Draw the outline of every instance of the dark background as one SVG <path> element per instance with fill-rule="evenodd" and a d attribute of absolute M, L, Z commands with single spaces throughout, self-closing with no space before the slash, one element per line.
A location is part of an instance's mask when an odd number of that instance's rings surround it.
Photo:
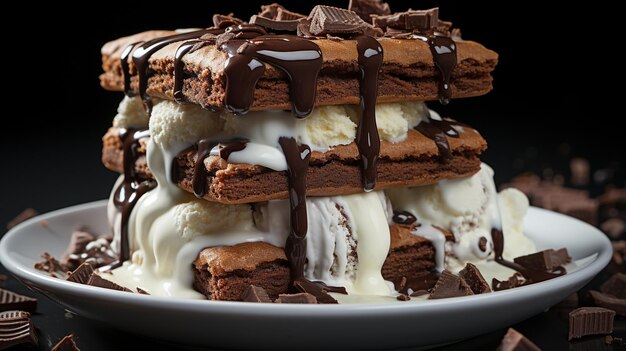
<path fill-rule="evenodd" d="M 6 35 L 4 85 L 8 91 L 3 100 L 6 109 L 11 108 L 14 112 L 4 112 L 0 152 L 3 163 L 0 186 L 0 224 L 6 223 L 25 208 L 30 207 L 42 212 L 107 197 L 116 175 L 104 169 L 100 162 L 101 137 L 110 125 L 122 94 L 103 91 L 99 86 L 100 47 L 107 41 L 143 30 L 211 26 L 211 14 L 232 12 L 244 19 L 257 12 L 263 1 L 208 1 L 180 4 L 170 2 L 164 7 L 143 1 L 103 3 L 100 7 L 70 5 L 59 2 L 37 5 L 25 3 L 13 15 L 24 18 L 24 25 L 39 35 Z M 623 185 L 623 143 L 621 129 L 610 122 L 619 109 L 620 99 L 613 99 L 615 90 L 589 79 L 599 76 L 610 76 L 619 65 L 609 49 L 585 37 L 597 38 L 598 14 L 592 10 L 583 15 L 574 7 L 565 8 L 538 1 L 499 1 L 489 5 L 473 1 L 390 1 L 392 11 L 439 6 L 441 19 L 451 20 L 462 29 L 463 38 L 480 42 L 499 53 L 500 59 L 495 75 L 494 91 L 483 97 L 455 100 L 448 106 L 431 103 L 432 108 L 476 127 L 489 142 L 490 148 L 483 158 L 496 169 L 497 181 L 502 182 L 524 170 L 540 171 L 548 167 L 559 173 L 567 173 L 567 160 L 574 155 L 589 158 L 593 170 L 608 170 L 614 174 L 609 181 Z M 117 343 L 102 347 L 104 339 L 121 337 L 113 331 L 93 332 L 92 327 L 78 316 L 64 323 L 56 323 L 47 337 L 56 340 L 77 328 L 83 329 L 82 344 L 85 349 L 115 348 Z M 546 345 L 567 347 L 565 343 L 552 341 L 540 329 L 551 321 L 546 317 L 539 317 L 519 327 L 537 335 Z M 462 349 L 493 349 L 504 330 L 480 340 L 478 345 L 466 344 Z M 62 321 L 62 310 L 51 305 L 43 305 L 44 314 L 35 321 L 45 324 L 51 314 Z M 308 13 L 312 2 L 283 2 L 292 11 Z M 347 1 L 319 1 L 346 7 Z M 19 27 L 10 31 L 19 34 Z"/>

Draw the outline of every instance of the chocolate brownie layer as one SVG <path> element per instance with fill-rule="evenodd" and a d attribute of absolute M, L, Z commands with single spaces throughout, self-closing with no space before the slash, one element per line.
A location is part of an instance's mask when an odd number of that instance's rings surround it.
<path fill-rule="evenodd" d="M 395 102 L 411 100 L 436 100 L 438 96 L 439 73 L 434 64 L 429 45 L 420 40 L 381 38 L 379 41 L 384 51 L 384 59 L 378 82 L 378 102 Z M 359 104 L 358 60 L 355 40 L 344 40 L 314 39 L 322 53 L 324 62 L 318 78 L 316 105 Z M 225 79 L 223 69 L 229 55 L 217 49 L 215 45 L 209 45 L 183 56 L 184 70 L 187 77 L 184 81 L 182 91 L 187 101 L 207 107 L 220 109 L 224 107 Z M 456 41 L 458 63 L 451 76 L 451 92 L 453 98 L 483 95 L 492 89 L 492 73 L 497 63 L 498 55 L 480 44 L 470 41 Z M 106 90 L 123 91 L 123 78 L 120 57 L 125 48 L 130 44 L 177 33 L 172 31 L 147 31 L 113 41 L 104 45 L 101 51 L 104 73 L 100 76 L 101 84 Z M 288 80 L 283 72 L 267 64 L 264 74 L 257 83 L 252 110 L 277 109 L 291 109 Z M 174 70 L 174 54 L 181 43 L 173 43 L 156 52 L 149 60 L 150 75 L 146 91 L 150 96 L 173 100 Z M 137 72 L 130 58 L 131 89 L 137 91 L 138 85 Z"/>
<path fill-rule="evenodd" d="M 441 180 L 470 176 L 480 169 L 479 156 L 486 147 L 486 142 L 479 134 L 471 131 L 460 134 L 460 138 L 448 138 L 453 158 L 448 162 L 442 161 L 434 142 L 417 132 L 410 130 L 405 141 L 397 143 L 382 142 L 378 171 L 377 189 L 433 184 Z M 230 164 L 216 155 L 206 159 L 208 191 L 204 199 L 228 204 L 258 202 L 284 198 L 288 195 L 287 176 L 285 171 L 274 171 L 264 167 L 244 164 Z M 348 145 L 338 146 L 325 153 L 313 152 L 308 170 L 307 187 L 307 196 L 327 196 L 344 195 L 362 192 L 361 167 L 357 146 L 353 143 Z M 121 143 L 118 130 L 112 127 L 104 137 L 103 162 L 107 168 L 118 172 L 122 172 L 122 160 Z M 193 193 L 193 171 L 197 155 L 196 148 L 192 148 L 179 154 L 175 162 L 179 188 Z M 152 177 L 144 157 L 140 157 L 136 163 L 136 170 L 145 177 Z M 139 152 L 145 152 L 145 147 L 141 147 Z"/>
<path fill-rule="evenodd" d="M 272 299 L 276 299 L 278 295 L 287 292 L 290 281 L 290 273 L 284 249 L 262 242 L 244 243 L 232 246 L 212 247 L 203 249 L 193 263 L 194 271 L 194 288 L 212 300 L 225 300 L 238 301 L 242 300 L 244 292 L 252 285 L 264 288 Z M 430 242 L 422 237 L 411 234 L 411 226 L 394 224 L 390 226 L 391 238 L 391 249 L 382 269 L 383 277 L 387 280 L 394 281 L 403 277 L 410 279 L 431 271 L 435 268 L 434 257 L 434 250 Z"/>

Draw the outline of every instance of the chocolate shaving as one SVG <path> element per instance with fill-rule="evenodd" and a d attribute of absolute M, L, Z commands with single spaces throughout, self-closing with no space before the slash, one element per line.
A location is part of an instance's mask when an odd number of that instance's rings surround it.
<path fill-rule="evenodd" d="M 502 351 L 542 351 L 539 347 L 523 335 L 513 328 L 509 328 L 507 332 L 504 336 L 497 350 Z"/>
<path fill-rule="evenodd" d="M 374 36 L 382 36 L 382 31 L 363 21 L 355 12 L 340 8 L 322 5 L 316 5 L 313 9 L 308 17 L 310 23 L 309 32 L 318 36 L 324 36 L 328 34 L 334 35 L 357 34 L 362 34 Z"/>
<path fill-rule="evenodd" d="M 435 30 L 439 25 L 439 21 L 438 17 L 439 11 L 438 7 L 426 10 L 412 10 L 404 12 L 396 13 L 392 15 L 380 16 L 373 16 L 372 21 L 373 25 L 382 29 L 392 28 L 410 32 L 413 31 L 425 32 Z"/>
<path fill-rule="evenodd" d="M 250 285 L 244 292 L 241 299 L 245 302 L 266 303 L 271 303 L 272 301 L 267 292 L 264 288 L 252 285 Z"/>
<path fill-rule="evenodd" d="M 48 253 L 46 252 L 42 254 L 42 260 L 34 264 L 34 268 L 41 271 L 49 273 L 52 276 L 56 276 L 56 274 L 60 274 L 64 275 L 68 270 L 66 266 L 61 263 Z"/>
<path fill-rule="evenodd" d="M 307 293 L 297 293 L 295 294 L 280 294 L 278 298 L 275 301 L 275 303 L 285 303 L 306 304 L 318 304 L 316 297 L 314 295 Z"/>
<path fill-rule="evenodd" d="M 37 308 L 37 299 L 19 294 L 5 289 L 0 289 L 0 311 L 19 310 L 30 312 L 35 312 Z"/>
<path fill-rule="evenodd" d="M 307 17 L 305 15 L 287 10 L 283 7 L 279 7 L 277 10 L 277 14 L 275 18 L 274 19 L 278 21 L 284 21 L 297 20 L 302 19 Z"/>
<path fill-rule="evenodd" d="M 518 287 L 526 284 L 526 280 L 524 278 L 520 273 L 516 272 L 510 277 L 506 281 L 501 281 L 495 278 L 492 279 L 492 287 L 493 291 L 499 291 Z"/>
<path fill-rule="evenodd" d="M 514 262 L 528 269 L 538 270 L 551 271 L 564 265 L 571 262 L 571 258 L 568 254 L 567 249 L 563 248 L 558 250 L 548 249 L 528 255 L 518 257 L 514 259 Z"/>
<path fill-rule="evenodd" d="M 97 274 L 92 274 L 87 284 L 92 286 L 115 290 L 127 292 L 132 292 L 132 291 L 115 283 L 110 281 L 103 278 Z"/>
<path fill-rule="evenodd" d="M 471 263 L 467 263 L 463 270 L 459 271 L 459 276 L 465 281 L 470 288 L 474 294 L 479 294 L 491 292 L 489 285 L 484 278 L 477 267 Z"/>
<path fill-rule="evenodd" d="M 4 350 L 19 345 L 28 345 L 32 347 L 36 346 L 38 344 L 38 340 L 34 326 L 32 322 L 30 313 L 22 311 L 8 311 L 4 312 L 0 312 L 0 350 Z"/>
<path fill-rule="evenodd" d="M 348 10 L 353 11 L 362 19 L 366 22 L 370 23 L 371 19 L 371 15 L 389 15 L 391 12 L 388 3 L 384 2 L 380 0 L 350 0 L 348 7 Z"/>
<path fill-rule="evenodd" d="M 604 293 L 609 294 L 621 299 L 626 299 L 626 274 L 622 273 L 617 273 L 612 276 L 600 287 L 600 291 Z"/>
<path fill-rule="evenodd" d="M 89 262 L 83 262 L 77 269 L 70 273 L 67 279 L 69 281 L 81 284 L 86 284 L 89 282 L 90 278 L 94 272 L 94 268 Z"/>
<path fill-rule="evenodd" d="M 223 29 L 230 26 L 242 24 L 244 23 L 244 21 L 235 17 L 233 13 L 231 13 L 227 15 L 215 14 L 213 15 L 212 20 L 215 28 Z"/>
<path fill-rule="evenodd" d="M 31 208 L 26 208 L 6 225 L 6 229 L 9 230 L 21 223 L 29 219 L 38 215 L 37 211 Z"/>
<path fill-rule="evenodd" d="M 278 9 L 284 9 L 284 7 L 276 3 L 273 3 L 269 5 L 262 5 L 261 8 L 261 12 L 258 13 L 258 16 L 268 18 L 273 20 L 277 19 L 278 13 Z"/>
<path fill-rule="evenodd" d="M 300 22 L 299 20 L 274 20 L 256 15 L 253 15 L 250 19 L 249 23 L 258 25 L 271 31 L 278 32 L 297 32 L 297 29 Z"/>
<path fill-rule="evenodd" d="M 571 312 L 569 316 L 569 340 L 583 337 L 588 335 L 609 334 L 613 332 L 613 321 L 615 316 L 615 312 L 606 308 L 596 307 L 581 307 Z"/>
<path fill-rule="evenodd" d="M 73 338 L 73 333 L 62 338 L 51 350 L 52 351 L 80 351 Z"/>
<path fill-rule="evenodd" d="M 597 306 L 600 306 L 615 311 L 619 315 L 626 317 L 626 299 L 618 298 L 608 294 L 596 291 L 590 291 L 589 293 Z"/>
<path fill-rule="evenodd" d="M 474 293 L 464 279 L 446 270 L 444 270 L 438 280 L 434 287 L 432 292 L 429 297 L 429 299 L 435 299 L 465 296 L 473 295 Z"/>

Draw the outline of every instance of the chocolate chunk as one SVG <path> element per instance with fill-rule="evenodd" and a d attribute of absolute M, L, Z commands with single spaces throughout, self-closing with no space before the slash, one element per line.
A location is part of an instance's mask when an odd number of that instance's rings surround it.
<path fill-rule="evenodd" d="M 615 312 L 606 308 L 596 307 L 582 307 L 572 311 L 569 315 L 569 340 L 589 335 L 605 334 L 609 334 L 613 332 L 613 323 Z"/>
<path fill-rule="evenodd" d="M 407 211 L 395 211 L 393 212 L 393 216 L 392 218 L 393 222 L 400 224 L 410 224 L 414 223 L 418 220 L 417 219 L 414 215 Z"/>
<path fill-rule="evenodd" d="M 214 14 L 212 18 L 214 26 L 214 27 L 222 29 L 230 26 L 242 24 L 245 22 L 240 19 L 236 18 L 233 13 L 227 14 L 229 15 Z"/>
<path fill-rule="evenodd" d="M 39 214 L 38 213 L 37 211 L 31 208 L 26 208 L 6 225 L 7 230 L 11 229 L 17 225 Z"/>
<path fill-rule="evenodd" d="M 539 347 L 523 335 L 513 328 L 509 328 L 507 332 L 504 336 L 497 350 L 498 351 L 542 351 Z"/>
<path fill-rule="evenodd" d="M 408 296 L 412 297 L 417 297 L 425 295 L 429 293 L 427 290 L 423 290 L 417 290 L 413 292 Z"/>
<path fill-rule="evenodd" d="M 626 274 L 622 273 L 617 273 L 612 276 L 600 287 L 600 291 L 607 294 L 612 295 L 618 298 L 622 299 L 626 299 Z"/>
<path fill-rule="evenodd" d="M 483 236 L 481 236 L 479 240 L 478 245 L 479 248 L 482 252 L 486 252 L 487 248 L 487 246 L 488 240 Z"/>
<path fill-rule="evenodd" d="M 38 340 L 35 329 L 30 316 L 30 313 L 22 311 L 7 311 L 5 312 L 0 312 L 0 350 L 8 349 L 20 345 L 27 345 L 33 347 L 38 344 Z"/>
<path fill-rule="evenodd" d="M 109 289 L 127 292 L 133 292 L 129 289 L 121 286 L 115 283 L 110 281 L 103 278 L 97 274 L 92 274 L 87 284 L 93 286 Z"/>
<path fill-rule="evenodd" d="M 273 302 L 268 295 L 267 291 L 264 288 L 252 285 L 251 284 L 243 294 L 242 299 L 245 302 L 269 303 Z"/>
<path fill-rule="evenodd" d="M 34 268 L 48 273 L 53 276 L 56 276 L 56 274 L 65 274 L 68 270 L 66 266 L 62 264 L 52 256 L 46 252 L 41 256 L 42 260 L 39 262 L 34 264 Z"/>
<path fill-rule="evenodd" d="M 551 271 L 572 261 L 564 247 L 558 250 L 548 249 L 528 255 L 518 257 L 514 259 L 514 262 L 528 269 Z"/>
<path fill-rule="evenodd" d="M 150 295 L 147 291 L 141 288 L 137 287 L 137 289 L 136 287 L 137 293 L 145 295 Z"/>
<path fill-rule="evenodd" d="M 85 251 L 88 244 L 93 241 L 96 240 L 96 236 L 93 234 L 84 230 L 78 230 L 73 232 L 68 245 L 62 257 L 65 259 L 71 255 L 77 255 Z"/>
<path fill-rule="evenodd" d="M 250 19 L 250 23 L 254 24 L 275 32 L 296 32 L 299 24 L 300 24 L 300 20 L 274 20 L 256 15 L 253 15 Z"/>
<path fill-rule="evenodd" d="M 37 299 L 15 293 L 11 291 L 3 289 L 0 289 L 0 311 L 19 310 L 30 312 L 35 312 L 37 308 Z"/>
<path fill-rule="evenodd" d="M 80 351 L 73 338 L 73 337 L 72 333 L 62 338 L 51 350 L 52 351 Z"/>
<path fill-rule="evenodd" d="M 438 18 L 439 8 L 433 8 L 426 10 L 412 10 L 404 12 L 396 13 L 392 15 L 382 16 L 373 16 L 372 20 L 374 25 L 375 26 L 385 30 L 388 27 L 410 32 L 413 31 L 429 31 L 435 29 L 439 26 L 439 20 Z"/>
<path fill-rule="evenodd" d="M 94 268 L 89 262 L 83 262 L 77 269 L 70 273 L 67 279 L 69 281 L 81 284 L 86 284 L 89 282 L 90 278 L 94 272 Z"/>
<path fill-rule="evenodd" d="M 275 301 L 275 303 L 285 303 L 306 304 L 317 304 L 317 298 L 311 294 L 307 293 L 298 293 L 296 294 L 280 294 L 278 298 Z"/>
<path fill-rule="evenodd" d="M 510 277 L 506 281 L 501 281 L 495 278 L 492 279 L 492 287 L 493 291 L 499 291 L 513 288 L 518 287 L 524 285 L 526 281 L 521 274 L 516 272 Z"/>
<path fill-rule="evenodd" d="M 364 21 L 369 23 L 371 20 L 371 15 L 389 15 L 391 12 L 388 3 L 384 2 L 380 0 L 350 0 L 348 7 L 348 10 L 353 11 L 359 15 Z"/>
<path fill-rule="evenodd" d="M 268 18 L 273 20 L 277 19 L 278 13 L 278 9 L 284 9 L 284 7 L 276 3 L 273 3 L 269 5 L 262 5 L 261 8 L 261 12 L 258 13 L 258 16 Z"/>
<path fill-rule="evenodd" d="M 311 282 L 305 279 L 301 279 L 294 282 L 294 287 L 296 287 L 299 291 L 311 294 L 315 297 L 318 303 L 325 304 L 337 304 L 338 302 L 333 297 L 328 294 L 329 288 L 319 283 L 315 282 Z M 343 289 L 343 290 L 345 294 L 345 289 Z"/>
<path fill-rule="evenodd" d="M 623 345 L 623 339 L 618 337 L 614 337 L 610 335 L 606 335 L 604 339 L 604 343 L 607 345 Z"/>
<path fill-rule="evenodd" d="M 596 291 L 589 291 L 590 294 L 596 305 L 615 311 L 618 315 L 622 316 L 626 316 L 626 299 L 618 298 L 608 294 Z"/>
<path fill-rule="evenodd" d="M 458 28 L 454 28 L 453 30 L 452 28 L 451 35 L 450 33 L 452 39 L 455 41 L 461 41 L 462 39 L 462 34 L 460 29 Z"/>
<path fill-rule="evenodd" d="M 404 294 L 400 294 L 395 298 L 399 301 L 409 301 L 411 299 L 408 295 Z"/>
<path fill-rule="evenodd" d="M 484 278 L 477 267 L 471 263 L 467 263 L 463 270 L 459 271 L 459 276 L 465 281 L 470 288 L 474 294 L 480 294 L 484 293 L 491 292 L 490 286 L 489 285 Z"/>
<path fill-rule="evenodd" d="M 277 10 L 277 14 L 275 18 L 275 20 L 280 21 L 286 21 L 297 20 L 302 19 L 307 17 L 305 15 L 287 10 L 283 7 L 279 7 Z"/>
<path fill-rule="evenodd" d="M 382 31 L 378 32 L 369 24 L 363 21 L 355 12 L 344 9 L 322 5 L 316 5 L 307 19 L 310 23 L 309 31 L 314 35 L 325 35 L 329 34 L 333 35 L 350 34 L 382 35 Z"/>
<path fill-rule="evenodd" d="M 461 277 L 457 276 L 446 270 L 444 270 L 438 280 L 434 287 L 432 292 L 429 297 L 429 299 L 435 299 L 465 296 L 473 295 L 474 294 L 471 289 L 468 285 Z"/>

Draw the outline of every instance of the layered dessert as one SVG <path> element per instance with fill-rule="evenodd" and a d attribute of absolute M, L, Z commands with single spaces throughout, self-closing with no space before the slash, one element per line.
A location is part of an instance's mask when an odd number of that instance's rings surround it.
<path fill-rule="evenodd" d="M 143 32 L 109 42 L 102 48 L 103 70 L 100 83 L 107 90 L 125 92 L 112 126 L 103 138 L 103 164 L 120 175 L 109 198 L 108 212 L 113 238 L 76 237 L 62 264 L 73 263 L 70 281 L 154 295 L 220 300 L 292 303 L 323 303 L 451 297 L 485 293 L 546 280 L 564 274 L 569 257 L 564 250 L 538 251 L 523 232 L 522 222 L 529 205 L 526 196 L 513 188 L 497 193 L 491 168 L 479 160 L 488 145 L 476 129 L 429 108 L 456 98 L 478 96 L 490 92 L 497 54 L 478 43 L 462 39 L 459 30 L 439 18 L 438 8 L 391 13 L 389 5 L 376 0 L 352 0 L 347 9 L 318 5 L 307 15 L 295 13 L 277 4 L 267 5 L 247 21 L 228 15 L 214 15 L 211 28 Z"/>

